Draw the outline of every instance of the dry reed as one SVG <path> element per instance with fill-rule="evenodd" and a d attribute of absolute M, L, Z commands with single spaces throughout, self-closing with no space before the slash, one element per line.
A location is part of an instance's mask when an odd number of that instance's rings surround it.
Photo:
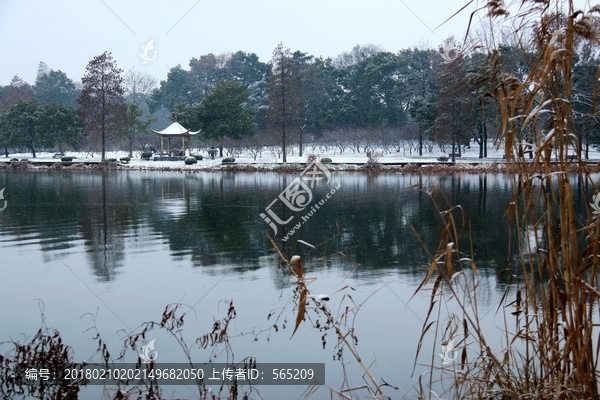
<path fill-rule="evenodd" d="M 417 359 L 427 336 L 434 333 L 436 343 L 461 337 L 455 347 L 461 357 L 449 365 L 436 368 L 432 357 L 430 373 L 421 382 L 421 398 L 432 397 L 434 387 L 441 387 L 443 397 L 485 399 L 598 399 L 598 357 L 600 350 L 597 283 L 600 222 L 588 207 L 583 223 L 575 211 L 575 195 L 572 183 L 574 166 L 577 179 L 593 183 L 579 151 L 574 158 L 574 149 L 580 149 L 577 119 L 572 108 L 573 60 L 578 40 L 598 40 L 590 24 L 598 9 L 585 13 L 574 9 L 573 2 L 523 0 L 519 11 L 520 26 L 533 26 L 536 57 L 522 80 L 505 72 L 496 50 L 491 52 L 475 81 L 485 97 L 494 98 L 500 124 L 499 137 L 505 145 L 507 168 L 513 180 L 514 200 L 507 206 L 506 215 L 512 233 L 522 238 L 514 254 L 518 262 L 510 269 L 504 270 L 512 277 L 497 310 L 503 322 L 502 343 L 489 343 L 477 309 L 477 267 L 472 257 L 462 254 L 461 209 L 456 207 L 440 211 L 444 229 L 438 250 L 432 255 L 432 262 L 419 290 L 431 289 L 430 309 L 423 327 Z M 505 18 L 510 15 L 502 2 L 488 1 L 486 6 L 492 19 Z M 532 159 L 528 158 L 524 149 L 532 149 Z M 451 304 L 457 307 L 458 312 L 450 312 Z"/>

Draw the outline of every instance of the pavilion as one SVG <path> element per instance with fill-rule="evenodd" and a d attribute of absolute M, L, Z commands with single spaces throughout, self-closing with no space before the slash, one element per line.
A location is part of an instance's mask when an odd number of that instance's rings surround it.
<path fill-rule="evenodd" d="M 171 156 L 171 139 L 181 137 L 181 149 L 184 156 L 186 149 L 186 138 L 187 142 L 188 155 L 191 155 L 191 138 L 199 133 L 201 131 L 192 132 L 182 126 L 182 125 L 175 121 L 168 127 L 161 131 L 151 130 L 155 133 L 160 136 L 161 146 L 160 155 L 162 156 L 164 153 L 164 139 L 167 138 L 167 155 Z"/>

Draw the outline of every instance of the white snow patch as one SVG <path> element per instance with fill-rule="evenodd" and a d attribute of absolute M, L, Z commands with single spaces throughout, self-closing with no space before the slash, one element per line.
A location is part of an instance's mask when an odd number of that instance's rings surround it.
<path fill-rule="evenodd" d="M 323 301 L 329 301 L 330 299 L 329 295 L 325 294 L 314 295 L 310 294 L 312 295 L 308 295 L 308 297 L 314 299 L 314 300 Z"/>

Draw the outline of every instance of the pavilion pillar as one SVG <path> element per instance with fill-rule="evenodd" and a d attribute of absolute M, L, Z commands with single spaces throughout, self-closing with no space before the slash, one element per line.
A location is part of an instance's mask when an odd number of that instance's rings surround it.
<path fill-rule="evenodd" d="M 164 142 L 163 138 L 164 139 L 162 135 L 160 135 L 161 146 L 161 150 L 160 155 L 163 156 L 164 152 Z"/>
<path fill-rule="evenodd" d="M 170 156 L 171 152 L 170 150 L 170 146 L 171 138 L 169 137 L 167 138 L 168 144 L 168 152 L 167 156 Z"/>
<path fill-rule="evenodd" d="M 182 135 L 182 143 L 181 150 L 183 154 L 181 155 L 185 156 L 185 135 Z"/>

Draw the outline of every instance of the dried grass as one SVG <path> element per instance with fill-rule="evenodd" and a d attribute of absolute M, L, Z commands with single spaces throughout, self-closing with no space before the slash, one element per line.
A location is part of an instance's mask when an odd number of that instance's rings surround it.
<path fill-rule="evenodd" d="M 574 12 L 572 2 L 523 0 L 519 16 L 538 28 L 533 38 L 539 50 L 528 75 L 522 81 L 505 73 L 495 53 L 490 54 L 476 81 L 497 104 L 500 126 L 499 136 L 505 143 L 507 170 L 513 178 L 514 197 L 505 214 L 513 232 L 531 240 L 520 242 L 516 252 L 518 263 L 513 269 L 504 270 L 511 278 L 497 311 L 504 323 L 502 343 L 489 343 L 478 312 L 477 301 L 478 274 L 473 256 L 466 257 L 459 245 L 464 242 L 458 222 L 461 209 L 439 210 L 444 229 L 438 250 L 432 254 L 432 262 L 418 291 L 431 290 L 430 309 L 423 327 L 418 349 L 417 360 L 428 335 L 434 334 L 436 343 L 462 335 L 456 347 L 461 358 L 448 367 L 437 368 L 432 358 L 430 374 L 421 381 L 421 397 L 432 397 L 430 390 L 436 385 L 444 388 L 443 396 L 455 398 L 518 399 L 599 399 L 598 378 L 598 357 L 600 350 L 597 279 L 600 224 L 597 216 L 588 211 L 584 223 L 575 212 L 575 194 L 571 181 L 573 171 L 579 180 L 592 182 L 589 174 L 598 170 L 598 166 L 588 168 L 579 155 L 573 164 L 571 149 L 579 148 L 575 117 L 571 108 L 572 70 L 575 38 L 597 40 L 595 33 L 590 31 L 586 13 Z M 489 1 L 487 7 L 492 18 L 504 18 L 506 14 L 501 2 Z M 533 159 L 528 159 L 522 151 L 525 144 L 533 148 Z M 567 12 L 556 15 L 557 5 L 566 5 Z M 458 312 L 449 312 L 450 304 L 457 306 Z M 550 163 L 550 154 L 556 154 L 556 162 Z"/>

